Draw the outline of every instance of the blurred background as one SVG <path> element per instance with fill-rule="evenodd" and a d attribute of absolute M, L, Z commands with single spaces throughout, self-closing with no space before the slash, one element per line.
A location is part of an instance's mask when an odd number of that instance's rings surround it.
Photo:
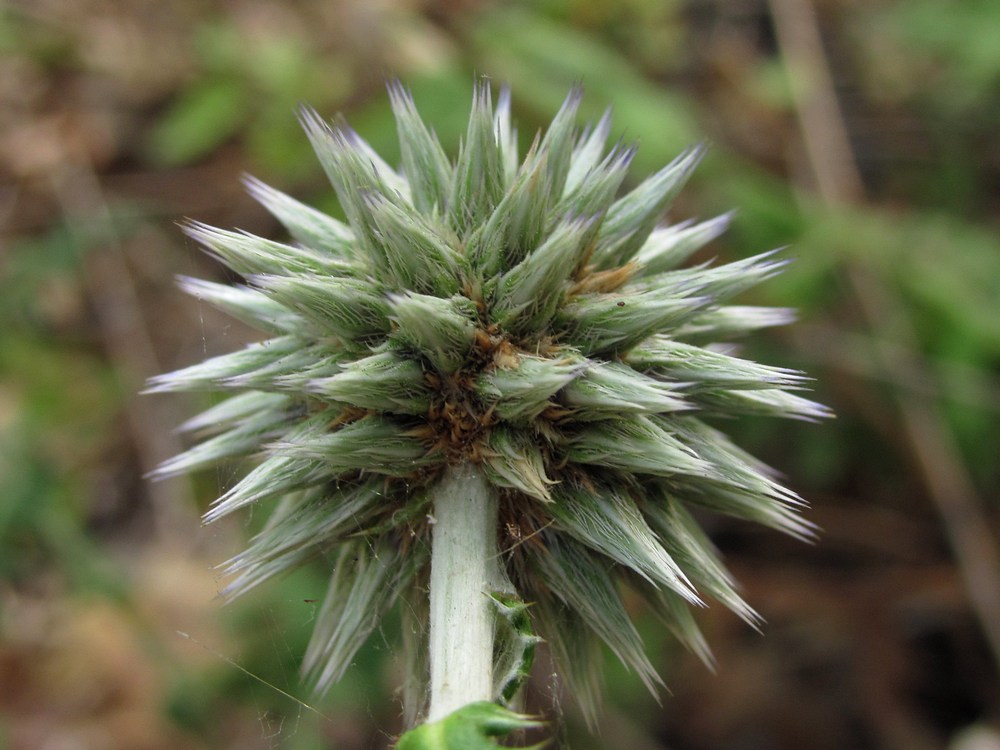
<path fill-rule="evenodd" d="M 694 142 L 708 141 L 712 152 L 669 216 L 673 221 L 738 209 L 733 229 L 702 257 L 732 260 L 783 245 L 795 262 L 782 277 L 743 297 L 744 302 L 797 307 L 801 322 L 747 342 L 749 357 L 805 370 L 816 378 L 815 398 L 835 408 L 837 420 L 820 425 L 748 420 L 725 426 L 808 499 L 823 535 L 814 547 L 720 518 L 710 530 L 767 626 L 757 634 L 718 605 L 698 614 L 719 660 L 713 675 L 638 611 L 643 635 L 671 691 L 656 700 L 609 658 L 607 710 L 596 735 L 590 735 L 543 657 L 531 688 L 530 708 L 560 718 L 555 747 L 693 750 L 996 750 L 1000 745 L 1000 566 L 997 553 L 1000 412 L 1000 4 L 987 0 L 542 0 L 535 2 L 379 0 L 7 0 L 0 8 L 0 748 L 16 750 L 381 749 L 401 730 L 393 624 L 376 634 L 345 681 L 317 700 L 300 685 L 296 671 L 327 576 L 324 562 L 223 608 L 216 566 L 235 553 L 260 522 L 254 515 L 201 529 L 198 515 L 242 467 L 151 485 L 142 475 L 182 447 L 173 427 L 206 404 L 195 397 L 137 395 L 146 377 L 239 347 L 256 335 L 175 289 L 175 274 L 224 279 L 219 267 L 182 236 L 175 223 L 185 217 L 278 238 L 279 228 L 241 190 L 244 171 L 330 211 L 339 210 L 293 114 L 299 102 L 346 118 L 391 162 L 399 157 L 383 81 L 397 75 L 412 88 L 419 108 L 452 150 L 463 128 L 476 74 L 510 83 L 523 144 L 553 115 L 572 82 L 584 83 L 589 118 L 613 103 L 615 133 L 640 143 L 632 184 Z"/>

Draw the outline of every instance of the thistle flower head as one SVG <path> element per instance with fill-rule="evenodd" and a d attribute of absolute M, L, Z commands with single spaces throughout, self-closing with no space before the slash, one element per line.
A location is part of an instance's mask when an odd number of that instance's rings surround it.
<path fill-rule="evenodd" d="M 619 195 L 634 148 L 608 144 L 610 117 L 581 132 L 575 127 L 581 92 L 573 90 L 548 128 L 520 159 L 506 89 L 495 104 L 488 83 L 476 85 L 467 133 L 453 162 L 397 83 L 389 91 L 402 149 L 402 170 L 392 169 L 348 126 L 303 110 L 301 121 L 348 219 L 344 224 L 250 178 L 249 191 L 288 228 L 289 244 L 191 223 L 187 232 L 246 281 L 240 287 L 184 279 L 183 289 L 264 331 L 269 339 L 152 380 L 153 391 L 205 390 L 229 392 L 225 399 L 185 425 L 201 441 L 157 470 L 160 476 L 193 470 L 224 459 L 259 456 L 259 464 L 213 503 L 208 521 L 269 498 L 280 501 L 266 526 L 228 565 L 230 597 L 321 554 L 337 561 L 304 666 L 321 689 L 340 676 L 381 616 L 402 596 L 411 600 L 426 583 L 429 533 L 428 494 L 449 464 L 476 463 L 499 496 L 498 538 L 506 572 L 536 632 L 547 641 L 584 708 L 593 709 L 599 661 L 589 656 L 601 640 L 652 689 L 660 682 L 621 599 L 622 581 L 644 596 L 680 640 L 708 661 L 709 652 L 689 609 L 709 596 L 756 622 L 691 511 L 700 507 L 755 521 L 801 538 L 811 534 L 797 496 L 777 483 L 772 473 L 705 420 L 718 416 L 764 414 L 810 420 L 826 416 L 826 409 L 797 394 L 805 380 L 798 372 L 739 359 L 718 344 L 732 336 L 789 320 L 787 310 L 730 305 L 731 297 L 780 271 L 783 261 L 768 253 L 732 264 L 679 267 L 726 228 L 728 217 L 664 226 L 663 215 L 703 155 L 694 147 L 626 194 Z"/>

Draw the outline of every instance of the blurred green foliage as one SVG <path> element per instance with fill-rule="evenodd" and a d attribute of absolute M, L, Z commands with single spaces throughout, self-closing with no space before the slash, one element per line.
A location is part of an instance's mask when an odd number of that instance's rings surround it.
<path fill-rule="evenodd" d="M 196 68 L 189 85 L 181 89 L 149 134 L 149 149 L 154 162 L 168 167 L 190 163 L 204 157 L 238 134 L 243 136 L 249 157 L 265 169 L 282 171 L 292 175 L 300 174 L 312 160 L 312 152 L 299 136 L 301 130 L 291 113 L 303 102 L 325 109 L 347 97 L 351 91 L 352 81 L 350 71 L 333 56 L 319 54 L 312 39 L 297 36 L 276 34 L 255 47 L 251 56 L 247 54 L 246 42 L 235 27 L 217 19 L 202 23 L 194 30 L 192 48 Z"/>

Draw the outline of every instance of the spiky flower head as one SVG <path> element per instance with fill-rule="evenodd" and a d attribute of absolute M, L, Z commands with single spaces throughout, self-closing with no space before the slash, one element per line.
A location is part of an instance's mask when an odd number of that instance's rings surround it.
<path fill-rule="evenodd" d="M 592 712 L 599 694 L 597 645 L 602 641 L 653 690 L 659 681 L 621 599 L 622 582 L 643 595 L 678 638 L 707 661 L 711 657 L 689 609 L 709 595 L 752 623 L 758 617 L 742 599 L 691 511 L 697 507 L 732 514 L 803 538 L 811 533 L 797 496 L 776 482 L 771 472 L 709 423 L 714 416 L 761 414 L 814 420 L 827 412 L 801 395 L 802 374 L 739 359 L 719 344 L 727 338 L 790 320 L 788 310 L 729 305 L 732 296 L 776 273 L 784 263 L 769 253 L 725 265 L 679 266 L 727 227 L 727 215 L 701 223 L 662 224 L 664 213 L 703 155 L 696 146 L 619 198 L 634 147 L 608 146 L 610 116 L 580 132 L 575 125 L 581 92 L 573 90 L 552 122 L 520 159 L 506 89 L 494 104 L 488 83 L 476 85 L 467 132 L 456 159 L 451 161 L 401 85 L 389 89 L 402 149 L 402 170 L 391 169 L 349 126 L 303 111 L 301 121 L 344 209 L 346 225 L 250 178 L 248 189 L 289 230 L 291 244 L 192 223 L 186 231 L 246 282 L 238 287 L 184 278 L 185 290 L 268 333 L 262 342 L 153 379 L 152 391 L 222 391 L 231 395 L 185 425 L 201 442 L 158 469 L 161 477 L 244 456 L 262 457 L 257 466 L 213 503 L 207 521 L 270 498 L 280 501 L 264 529 L 228 565 L 230 597 L 320 555 L 336 561 L 304 667 L 321 689 L 341 676 L 379 619 L 402 596 L 418 614 L 427 583 L 431 493 L 449 466 L 475 465 L 499 496 L 498 544 L 513 594 L 499 602 L 545 639 L 582 705 Z"/>

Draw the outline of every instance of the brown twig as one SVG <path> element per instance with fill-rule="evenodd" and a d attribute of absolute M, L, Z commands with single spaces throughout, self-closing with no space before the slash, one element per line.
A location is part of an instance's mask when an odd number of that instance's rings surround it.
<path fill-rule="evenodd" d="M 147 378 L 161 370 L 126 259 L 124 250 L 98 179 L 91 165 L 73 165 L 66 161 L 51 177 L 52 188 L 71 233 L 80 247 L 96 237 L 102 242 L 101 250 L 90 255 L 83 264 L 82 275 L 93 307 L 108 356 L 130 392 L 124 403 L 125 418 L 144 472 L 150 471 L 167 458 L 180 452 L 182 448 L 179 440 L 155 404 L 136 393 Z M 198 526 L 194 500 L 188 479 L 148 484 L 154 520 L 154 535 L 158 541 L 189 547 L 192 539 L 189 530 Z"/>
<path fill-rule="evenodd" d="M 997 662 L 1000 667 L 1000 560 L 987 517 L 937 403 L 914 392 L 893 389 L 906 444 L 931 500 L 938 510 L 970 600 Z M 831 206 L 855 204 L 865 200 L 863 184 L 852 152 L 822 42 L 818 20 L 809 0 L 768 0 L 781 52 L 789 67 L 806 77 L 810 88 L 796 87 L 794 93 L 799 126 L 818 193 Z M 892 371 L 893 345 L 884 335 L 888 332 L 907 349 L 917 351 L 917 337 L 894 290 L 864 268 L 851 263 L 846 272 L 869 328 L 883 334 L 874 338 L 878 367 L 887 373 Z M 921 382 L 935 382 L 924 361 L 914 359 Z"/>

